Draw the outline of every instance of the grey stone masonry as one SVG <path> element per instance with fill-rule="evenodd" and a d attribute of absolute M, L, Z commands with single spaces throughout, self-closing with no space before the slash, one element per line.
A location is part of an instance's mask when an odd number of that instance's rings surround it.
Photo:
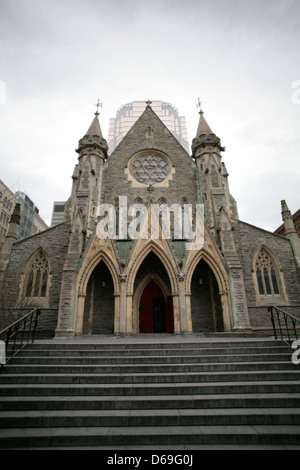
<path fill-rule="evenodd" d="M 104 166 L 103 179 L 102 198 L 101 202 L 112 204 L 119 195 L 128 197 L 128 204 L 132 205 L 138 196 L 144 204 L 151 202 L 158 203 L 160 198 L 165 198 L 167 204 L 179 203 L 180 204 L 184 201 L 191 204 L 197 202 L 197 194 L 195 164 L 193 160 L 186 152 L 176 139 L 149 106 L 143 114 L 124 138 L 107 160 Z M 167 183 L 159 186 L 153 186 L 151 193 L 146 185 L 135 186 L 130 178 L 130 171 L 128 164 L 130 158 L 138 152 L 146 149 L 159 150 L 168 156 L 171 162 L 172 168 L 172 173 L 170 178 Z M 151 126 L 152 131 L 150 137 L 146 131 Z"/>
<path fill-rule="evenodd" d="M 102 167 L 107 154 L 107 144 L 102 135 L 97 112 L 95 117 L 85 136 L 79 141 L 79 145 L 77 151 L 79 155 L 77 164 L 73 174 L 73 184 L 71 200 L 67 202 L 71 222 L 70 237 L 69 242 L 68 251 L 63 269 L 61 294 L 57 327 L 56 332 L 57 335 L 73 335 L 73 328 L 74 314 L 76 307 L 76 295 L 75 288 L 76 284 L 77 268 L 80 262 L 85 247 L 86 239 L 90 237 L 95 229 L 97 212 L 101 197 Z"/>
<path fill-rule="evenodd" d="M 62 270 L 67 252 L 69 235 L 69 224 L 63 223 L 30 237 L 17 242 L 13 245 L 8 266 L 5 275 L 5 286 L 2 297 L 2 311 L 5 311 L 17 308 L 22 314 L 23 308 L 28 312 L 28 307 L 33 308 L 40 307 L 43 313 L 44 309 L 46 313 L 41 315 L 39 324 L 40 328 L 48 331 L 52 328 L 52 335 L 53 335 L 57 319 L 57 314 L 60 298 Z M 28 262 L 33 254 L 41 248 L 44 250 L 49 262 L 49 291 L 46 298 L 36 298 L 26 299 L 22 290 L 22 283 L 24 280 Z M 48 315 L 51 315 L 50 327 Z"/>
<path fill-rule="evenodd" d="M 252 326 L 269 325 L 269 320 L 266 307 L 271 305 L 275 302 L 285 310 L 299 318 L 300 310 L 300 285 L 296 262 L 290 241 L 289 239 L 240 221 L 234 227 L 234 238 L 237 251 L 242 267 L 250 319 Z M 255 286 L 254 267 L 254 259 L 260 247 L 262 246 L 267 248 L 274 257 L 278 264 L 280 280 L 282 281 L 283 294 L 276 299 L 270 297 L 260 298 Z"/>
<path fill-rule="evenodd" d="M 232 303 L 232 309 L 234 324 L 234 329 L 249 329 L 250 327 L 247 305 L 243 273 L 241 263 L 237 251 L 233 234 L 233 230 L 234 228 L 225 210 L 223 208 L 220 212 L 219 236 L 221 249 L 224 255 L 228 269 Z"/>

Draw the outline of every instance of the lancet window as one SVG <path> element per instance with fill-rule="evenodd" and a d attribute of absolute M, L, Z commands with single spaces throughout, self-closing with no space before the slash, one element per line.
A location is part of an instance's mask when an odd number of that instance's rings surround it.
<path fill-rule="evenodd" d="M 47 288 L 49 277 L 49 263 L 46 255 L 43 250 L 39 250 L 30 261 L 26 279 L 25 296 L 28 297 L 34 297 L 41 298 L 46 297 L 47 293 Z"/>
<path fill-rule="evenodd" d="M 259 252 L 257 256 L 255 266 L 257 283 L 258 287 L 259 294 L 264 296 L 273 295 L 280 295 L 278 280 L 278 275 L 275 263 L 269 253 L 263 248 Z"/>

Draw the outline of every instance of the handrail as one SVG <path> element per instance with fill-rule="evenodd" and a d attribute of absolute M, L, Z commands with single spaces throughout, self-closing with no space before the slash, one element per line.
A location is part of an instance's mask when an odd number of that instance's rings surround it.
<path fill-rule="evenodd" d="M 0 333 L 0 340 L 4 341 L 6 350 L 6 363 L 13 357 L 30 342 L 34 344 L 34 339 L 37 326 L 38 320 L 40 313 L 41 313 L 39 309 L 34 309 L 4 329 Z M 4 364 L 0 364 L 0 375 L 2 370 Z M 23 337 L 27 336 L 27 340 Z M 11 349 L 9 348 L 13 342 Z M 18 338 L 20 341 L 17 343 Z"/>
<path fill-rule="evenodd" d="M 278 307 L 274 306 L 270 306 L 268 309 L 272 324 L 275 338 L 277 340 L 279 336 L 280 339 L 290 345 L 295 340 L 297 340 L 300 335 L 300 319 L 299 319 L 288 313 Z"/>

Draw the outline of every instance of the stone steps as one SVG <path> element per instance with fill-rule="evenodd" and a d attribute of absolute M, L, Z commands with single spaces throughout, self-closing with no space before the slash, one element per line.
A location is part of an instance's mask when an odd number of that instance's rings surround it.
<path fill-rule="evenodd" d="M 70 448 L 95 446 L 100 449 L 107 445 L 114 451 L 116 445 L 123 449 L 130 444 L 132 449 L 137 449 L 145 445 L 153 449 L 164 441 L 164 447 L 177 445 L 177 451 L 188 444 L 197 446 L 210 445 L 218 446 L 223 445 L 235 445 L 235 448 L 246 443 L 253 446 L 277 446 L 290 445 L 299 446 L 299 426 L 287 425 L 274 426 L 264 425 L 225 426 L 147 426 L 141 431 L 140 427 L 83 427 L 37 428 L 25 429 L 21 428 L 7 429 L 1 434 L 2 448 L 32 448 L 45 447 L 55 449 L 66 446 Z"/>
<path fill-rule="evenodd" d="M 163 370 L 150 372 L 137 370 L 134 367 L 132 371 L 113 370 L 110 374 L 108 370 L 101 373 L 74 373 L 74 368 L 71 373 L 64 374 L 53 371 L 53 373 L 45 372 L 40 377 L 39 384 L 49 384 L 53 383 L 60 384 L 78 384 L 82 383 L 87 384 L 118 384 L 120 381 L 120 372 L 122 375 L 122 384 L 141 383 L 170 383 L 174 382 L 179 383 L 211 382 L 242 381 L 247 381 L 251 380 L 264 381 L 269 380 L 273 381 L 292 380 L 300 376 L 300 371 L 295 373 L 293 370 L 284 370 L 277 369 L 268 371 L 262 370 L 247 370 L 243 371 L 227 369 L 223 371 L 208 371 L 194 372 L 192 367 L 187 366 L 186 372 L 176 372 L 173 367 L 171 372 Z M 12 384 L 23 384 L 25 378 L 27 384 L 34 384 L 36 381 L 36 374 L 13 374 L 10 372 L 3 380 L 0 386 L 0 397 L 3 390 L 6 391 L 5 385 L 10 385 L 10 389 L 13 390 Z"/>
<path fill-rule="evenodd" d="M 148 396 L 94 396 L 92 400 L 90 396 L 72 396 L 68 395 L 64 396 L 17 396 L 1 397 L 0 408 L 1 411 L 38 410 L 82 410 L 115 410 L 130 409 L 134 410 L 173 409 L 188 409 L 243 408 L 286 408 L 288 412 L 290 407 L 299 408 L 300 402 L 300 393 L 279 393 L 265 394 L 261 393 L 253 394 L 230 394 L 218 394 L 196 395 L 184 395 L 172 396 L 168 395 Z"/>
<path fill-rule="evenodd" d="M 9 385 L 0 387 L 0 397 L 8 394 L 11 396 L 36 395 L 62 395 L 66 394 L 72 396 L 74 395 L 79 396 L 83 395 L 92 397 L 100 395 L 105 396 L 115 396 L 126 395 L 131 396 L 150 395 L 182 395 L 228 393 L 277 393 L 281 392 L 285 393 L 289 391 L 296 393 L 300 393 L 300 381 L 263 381 L 252 382 L 248 381 L 246 382 L 237 382 L 231 383 L 227 382 L 193 383 L 159 383 L 139 384 L 133 383 L 120 385 L 111 383 L 107 384 L 42 384 L 25 384 L 14 386 Z"/>
<path fill-rule="evenodd" d="M 292 408 L 273 409 L 255 408 L 247 409 L 241 408 L 226 409 L 179 409 L 139 410 L 83 410 L 48 410 L 43 412 L 37 411 L 14 411 L 2 412 L 0 418 L 0 427 L 6 426 L 6 428 L 21 427 L 25 428 L 44 427 L 88 427 L 115 426 L 119 427 L 124 426 L 187 426 L 238 425 L 300 425 L 300 408 Z"/>
<path fill-rule="evenodd" d="M 164 444 L 165 448 L 185 449 L 189 446 L 196 448 L 270 448 L 300 448 L 300 368 L 291 362 L 292 350 L 282 343 L 271 340 L 227 339 L 202 339 L 191 341 L 178 339 L 173 342 L 157 338 L 137 342 L 112 339 L 83 341 L 41 341 L 24 349 L 6 365 L 0 378 L 0 449 L 40 448 L 61 449 L 142 449 L 156 449 Z"/>
<path fill-rule="evenodd" d="M 276 371 L 292 371 L 296 377 L 298 375 L 292 362 L 288 363 L 264 362 L 258 363 L 219 363 L 197 364 L 183 363 L 179 365 L 172 364 L 166 365 L 137 364 L 125 366 L 112 364 L 108 365 L 93 365 L 87 364 L 61 365 L 41 364 L 37 365 L 31 364 L 26 365 L 22 364 L 14 365 L 10 364 L 6 366 L 7 381 L 10 375 L 15 376 L 20 375 L 47 374 L 51 375 L 58 374 L 91 374 L 95 375 L 104 374 L 156 374 L 167 374 L 176 373 L 181 374 L 194 373 L 198 372 L 199 374 L 204 373 L 220 372 L 243 371 Z"/>
<path fill-rule="evenodd" d="M 123 357 L 126 356 L 135 357 L 139 355 L 143 357 L 152 356 L 166 356 L 203 355 L 207 355 L 210 351 L 214 356 L 219 356 L 223 354 L 257 354 L 258 346 L 261 354 L 270 353 L 288 353 L 286 346 L 263 346 L 259 345 L 255 346 L 244 346 L 244 345 L 232 347 L 230 346 L 200 347 L 195 344 L 183 347 L 176 347 L 171 343 L 169 348 L 158 348 L 158 345 L 151 345 L 151 349 L 142 348 L 143 345 L 134 345 L 129 349 L 125 349 L 118 346 L 112 348 L 105 344 L 100 350 L 90 345 L 69 345 L 65 348 L 57 344 L 53 344 L 50 350 L 45 348 L 43 344 L 32 344 L 30 350 L 24 349 L 18 353 L 18 357 L 48 356 L 54 357 L 57 356 L 65 356 L 70 355 L 73 357 L 80 356 L 84 353 L 87 356 L 111 356 L 111 352 L 114 351 L 114 357 L 119 356 Z"/>
<path fill-rule="evenodd" d="M 154 365 L 167 364 L 177 365 L 184 364 L 197 364 L 206 363 L 204 364 L 223 362 L 240 362 L 242 358 L 244 362 L 261 362 L 286 361 L 292 356 L 289 354 L 278 353 L 280 354 L 248 354 L 244 356 L 235 354 L 233 355 L 220 356 L 216 355 L 202 355 L 178 357 L 179 356 L 159 356 L 145 357 L 141 356 L 129 357 L 124 357 L 120 356 L 112 357 L 101 356 L 93 357 L 89 356 L 85 358 L 85 365 L 96 365 L 100 363 L 101 365 L 120 364 L 138 364 L 136 365 L 146 364 Z M 66 365 L 70 364 L 73 366 L 77 364 L 82 364 L 82 357 L 74 357 L 70 356 L 54 357 L 45 356 L 35 357 L 23 357 L 14 357 L 14 365 L 29 365 L 33 366 L 41 364 L 46 365 Z"/>

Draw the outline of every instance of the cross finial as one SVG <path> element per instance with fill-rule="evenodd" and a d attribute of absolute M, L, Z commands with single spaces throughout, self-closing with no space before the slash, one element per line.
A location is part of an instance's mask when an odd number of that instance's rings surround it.
<path fill-rule="evenodd" d="M 100 113 L 99 112 L 99 107 L 102 107 L 103 103 L 100 103 L 100 101 L 98 97 L 98 101 L 96 105 L 95 105 L 97 108 L 97 112 L 96 110 L 95 114 L 97 117 Z"/>
<path fill-rule="evenodd" d="M 148 100 L 147 102 L 146 100 L 147 107 L 151 107 L 150 106 L 152 103 L 152 101 Z"/>
<path fill-rule="evenodd" d="M 198 99 L 198 102 L 196 106 L 199 108 L 199 114 L 203 114 L 203 111 L 201 109 L 202 100 L 201 102 L 199 97 Z"/>

